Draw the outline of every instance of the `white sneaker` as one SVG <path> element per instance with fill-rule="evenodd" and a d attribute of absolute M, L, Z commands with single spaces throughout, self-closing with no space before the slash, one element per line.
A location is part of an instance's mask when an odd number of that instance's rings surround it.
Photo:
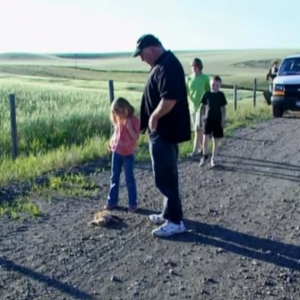
<path fill-rule="evenodd" d="M 182 221 L 181 220 L 180 224 L 175 224 L 169 221 L 166 221 L 164 224 L 157 228 L 152 231 L 152 234 L 157 237 L 167 237 L 182 233 L 183 233 L 187 230 L 186 229 Z"/>
<path fill-rule="evenodd" d="M 187 154 L 187 157 L 189 158 L 198 157 L 196 156 L 201 156 L 202 154 L 202 149 L 198 149 L 200 150 L 197 150 L 193 152 Z"/>
<path fill-rule="evenodd" d="M 216 159 L 217 158 L 212 157 L 211 160 L 210 165 L 211 163 L 211 167 L 214 167 L 218 165 L 218 163 Z"/>
<path fill-rule="evenodd" d="M 205 158 L 204 155 L 200 160 L 199 166 L 201 167 L 205 165 L 208 159 L 209 158 Z"/>
<path fill-rule="evenodd" d="M 155 224 L 158 225 L 162 224 L 166 221 L 163 217 L 163 214 L 153 214 L 149 216 L 150 221 Z"/>

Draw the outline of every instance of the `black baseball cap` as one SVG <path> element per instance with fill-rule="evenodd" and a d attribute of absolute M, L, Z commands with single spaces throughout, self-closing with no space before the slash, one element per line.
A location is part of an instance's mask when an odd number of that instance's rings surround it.
<path fill-rule="evenodd" d="M 159 39 L 153 35 L 151 34 L 145 34 L 139 38 L 137 42 L 136 49 L 132 55 L 132 57 L 136 57 L 139 56 L 142 50 L 148 47 L 153 46 L 161 45 L 161 43 Z"/>

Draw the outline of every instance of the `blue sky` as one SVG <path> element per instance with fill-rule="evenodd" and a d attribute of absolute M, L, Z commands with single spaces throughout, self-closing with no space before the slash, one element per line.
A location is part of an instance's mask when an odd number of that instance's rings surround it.
<path fill-rule="evenodd" d="M 0 0 L 1 14 L 0 22 L 1 34 L 0 52 L 33 52 L 37 53 L 66 52 L 115 52 L 132 51 L 139 36 L 145 33 L 153 33 L 159 37 L 167 49 L 178 50 L 235 49 L 270 48 L 300 48 L 300 19 L 299 15 L 300 7 L 300 0 L 249 0 L 245 1 L 233 0 L 136 0 Z"/>

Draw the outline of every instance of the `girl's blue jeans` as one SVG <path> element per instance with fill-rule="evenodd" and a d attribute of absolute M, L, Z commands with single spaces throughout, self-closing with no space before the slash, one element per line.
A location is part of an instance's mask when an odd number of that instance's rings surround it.
<path fill-rule="evenodd" d="M 108 196 L 108 204 L 114 206 L 118 204 L 119 196 L 119 191 L 120 177 L 123 166 L 124 168 L 125 178 L 128 194 L 129 202 L 129 206 L 137 206 L 137 192 L 136 183 L 134 175 L 134 165 L 135 159 L 134 154 L 132 155 L 124 156 L 113 152 L 112 155 L 111 176 L 110 181 L 110 190 Z"/>

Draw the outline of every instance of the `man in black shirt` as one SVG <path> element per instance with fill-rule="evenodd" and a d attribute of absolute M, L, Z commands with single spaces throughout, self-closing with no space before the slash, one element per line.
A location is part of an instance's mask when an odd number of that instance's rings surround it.
<path fill-rule="evenodd" d="M 203 134 L 204 132 L 203 147 L 203 156 L 200 161 L 200 166 L 203 166 L 206 162 L 208 158 L 208 149 L 210 136 L 214 137 L 213 138 L 213 148 L 211 160 L 211 166 L 214 167 L 217 165 L 216 157 L 218 150 L 219 139 L 223 138 L 224 133 L 223 130 L 225 126 L 226 116 L 226 109 L 227 101 L 225 96 L 223 92 L 219 90 L 221 86 L 221 78 L 218 76 L 214 76 L 211 80 L 211 91 L 206 92 L 203 96 L 201 101 L 200 110 L 200 117 L 198 118 L 200 122 L 199 126 L 202 127 L 203 121 L 203 115 L 204 117 L 204 127 Z"/>
<path fill-rule="evenodd" d="M 151 66 L 150 74 L 143 93 L 140 114 L 141 128 L 142 133 L 149 132 L 149 147 L 155 181 L 156 186 L 164 196 L 164 208 L 162 213 L 157 215 L 151 215 L 150 220 L 156 224 L 164 224 L 152 231 L 155 236 L 164 237 L 184 232 L 185 227 L 182 221 L 183 215 L 181 201 L 179 194 L 179 182 L 177 165 L 178 155 L 178 144 L 191 140 L 190 120 L 184 71 L 182 65 L 173 53 L 164 49 L 160 41 L 154 36 L 150 34 L 146 34 L 139 39 L 133 57 L 140 56 L 142 60 Z"/>

